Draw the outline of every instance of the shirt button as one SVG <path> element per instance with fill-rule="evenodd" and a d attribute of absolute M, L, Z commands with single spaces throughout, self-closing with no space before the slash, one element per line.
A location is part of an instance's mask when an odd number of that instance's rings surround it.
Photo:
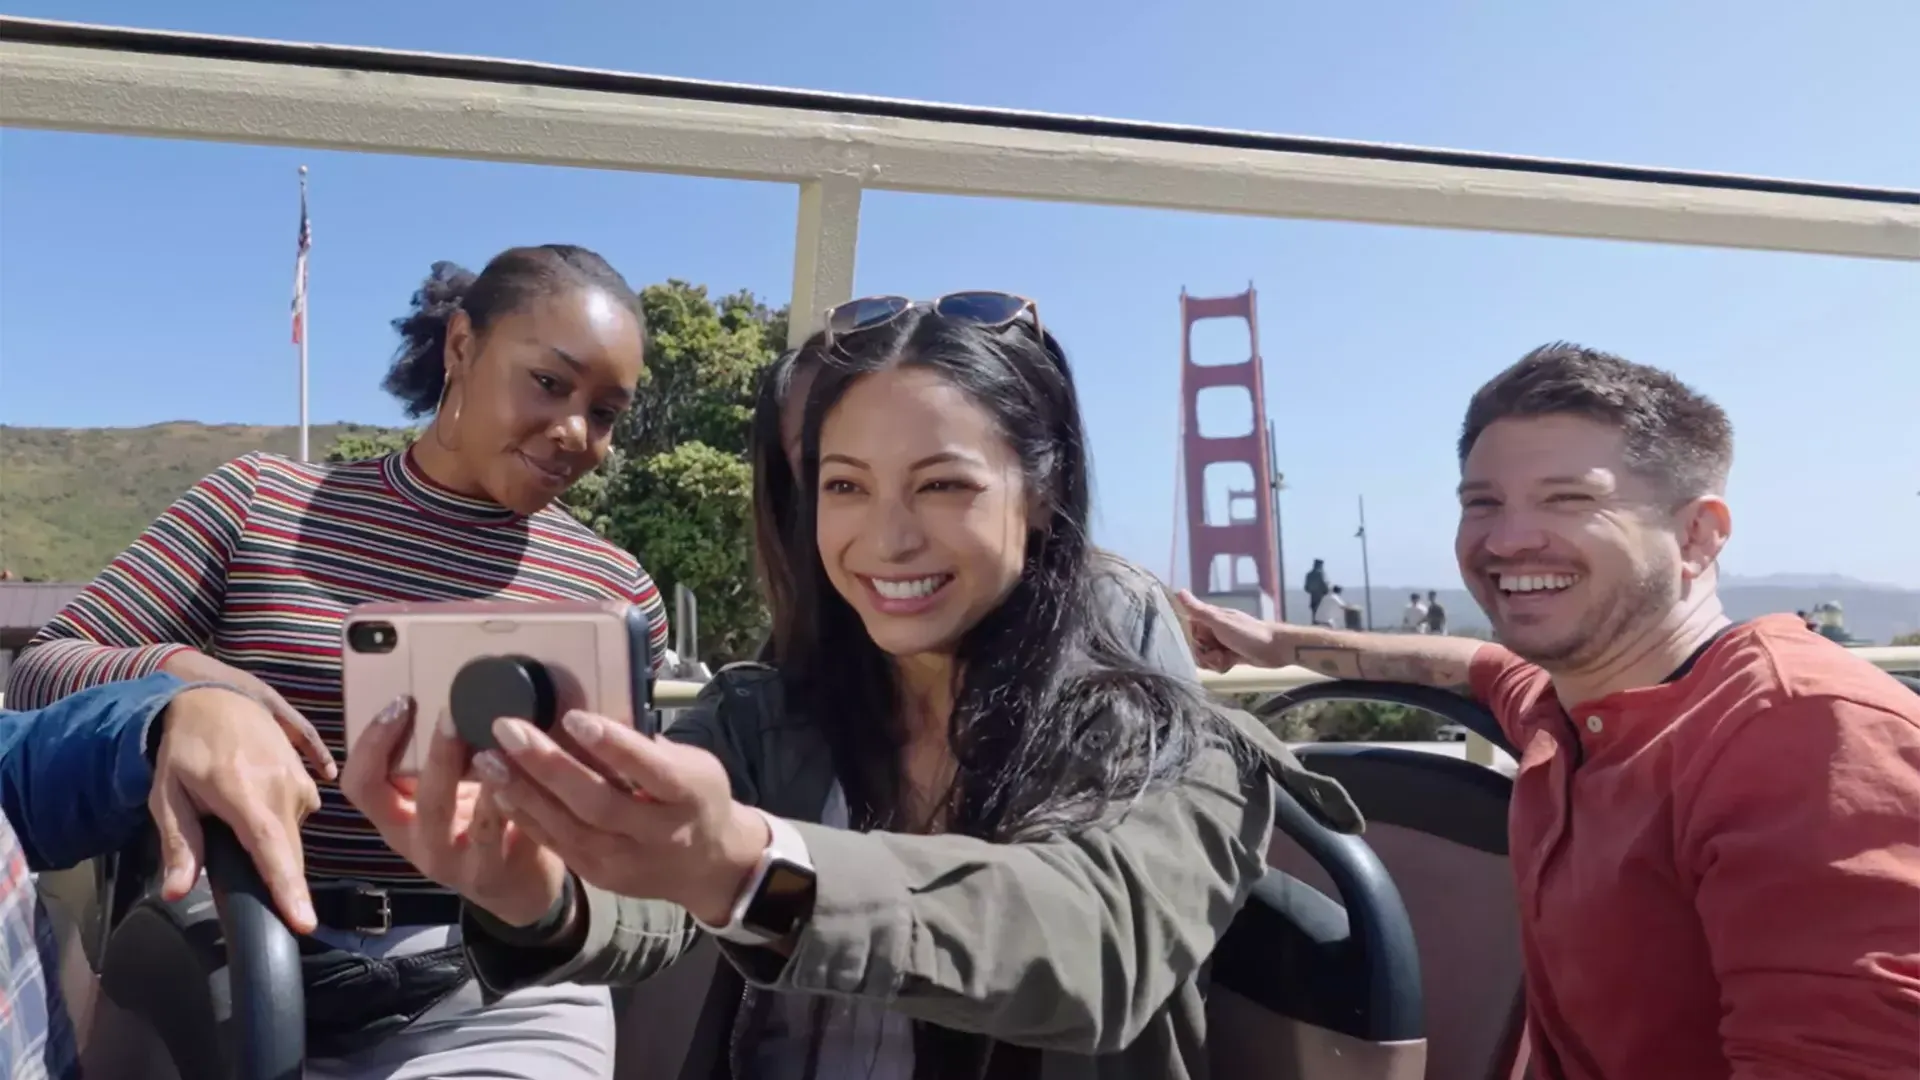
<path fill-rule="evenodd" d="M 1604 725 L 1602 718 L 1596 715 L 1593 715 L 1586 718 L 1586 726 L 1589 731 L 1596 734 L 1602 732 Z"/>

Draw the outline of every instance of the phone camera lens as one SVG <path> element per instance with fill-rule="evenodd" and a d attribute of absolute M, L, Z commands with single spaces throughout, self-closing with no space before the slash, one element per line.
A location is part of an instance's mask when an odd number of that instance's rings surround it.
<path fill-rule="evenodd" d="M 397 632 L 391 624 L 380 622 L 364 622 L 349 625 L 347 636 L 347 645 L 353 652 L 363 654 L 382 654 L 394 652 L 397 642 Z"/>

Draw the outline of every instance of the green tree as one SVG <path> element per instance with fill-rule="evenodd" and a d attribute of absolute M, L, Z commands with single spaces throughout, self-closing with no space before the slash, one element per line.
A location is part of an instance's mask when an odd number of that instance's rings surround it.
<path fill-rule="evenodd" d="M 768 623 L 751 571 L 751 472 L 746 457 L 753 400 L 759 374 L 784 346 L 786 315 L 743 291 L 712 300 L 704 287 L 671 281 L 643 289 L 641 300 L 648 327 L 647 368 L 634 405 L 607 462 L 568 493 L 568 506 L 575 516 L 641 560 L 671 606 L 676 586 L 684 585 L 698 598 L 700 658 L 715 664 L 749 655 Z"/>
<path fill-rule="evenodd" d="M 751 560 L 751 471 L 746 459 L 695 440 L 643 459 L 629 459 L 606 480 L 597 527 L 612 541 L 635 553 L 654 577 L 670 605 L 675 585 L 685 585 L 697 597 L 701 658 L 711 661 L 741 658 L 752 652 L 768 620 L 753 576 Z"/>
<path fill-rule="evenodd" d="M 1891 645 L 1901 647 L 1920 647 L 1920 632 L 1899 635 L 1891 640 Z"/>
<path fill-rule="evenodd" d="M 392 429 L 348 424 L 325 454 L 324 460 L 331 463 L 340 463 L 378 458 L 407 447 L 418 435 L 417 429 Z"/>
<path fill-rule="evenodd" d="M 771 310 L 743 290 L 712 301 L 704 287 L 673 281 L 643 289 L 641 301 L 648 328 L 647 364 L 636 405 L 619 440 L 622 449 L 634 460 L 645 460 L 680 445 L 696 441 L 726 453 L 745 457 L 756 377 L 785 344 L 774 333 L 784 335 L 785 313 Z"/>
<path fill-rule="evenodd" d="M 1319 739 L 1335 742 L 1426 742 L 1434 739 L 1444 719 L 1426 710 L 1379 702 L 1320 702 L 1320 711 L 1309 719 Z"/>
<path fill-rule="evenodd" d="M 1426 710 L 1382 702 L 1360 701 L 1316 701 L 1299 705 L 1265 717 L 1268 727 L 1278 736 L 1287 742 L 1428 742 L 1434 740 L 1445 718 Z M 1259 714 L 1262 707 L 1272 699 L 1272 695 L 1256 694 L 1221 699 L 1228 705 Z"/>

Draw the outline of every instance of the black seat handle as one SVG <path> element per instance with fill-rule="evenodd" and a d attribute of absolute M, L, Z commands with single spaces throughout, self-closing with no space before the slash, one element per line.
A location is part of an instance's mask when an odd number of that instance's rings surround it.
<path fill-rule="evenodd" d="M 220 916 L 225 941 L 232 1009 L 234 1080 L 301 1080 L 305 1055 L 304 984 L 298 942 L 274 909 L 271 894 L 247 851 L 225 823 L 209 817 L 203 820 L 207 879 Z"/>
<path fill-rule="evenodd" d="M 1276 827 L 1301 847 L 1305 854 L 1328 874 L 1347 914 L 1350 941 L 1360 952 L 1368 992 L 1369 1042 L 1387 1042 L 1425 1038 L 1423 985 L 1417 944 L 1408 911 L 1396 885 L 1373 849 L 1360 836 L 1338 833 L 1318 820 L 1284 788 L 1276 785 Z"/>
<path fill-rule="evenodd" d="M 1290 797 L 1280 798 L 1275 824 L 1327 873 L 1347 910 L 1351 939 L 1364 955 L 1375 1041 L 1424 1038 L 1423 994 L 1417 944 L 1404 901 L 1378 856 L 1362 838 L 1336 832 L 1321 823 Z M 1329 680 L 1305 685 L 1276 695 L 1257 710 L 1262 719 L 1272 719 L 1287 710 L 1309 702 L 1343 700 L 1400 705 L 1422 709 L 1458 723 L 1513 756 L 1518 757 L 1493 715 L 1476 701 L 1450 691 L 1404 683 L 1364 680 Z"/>

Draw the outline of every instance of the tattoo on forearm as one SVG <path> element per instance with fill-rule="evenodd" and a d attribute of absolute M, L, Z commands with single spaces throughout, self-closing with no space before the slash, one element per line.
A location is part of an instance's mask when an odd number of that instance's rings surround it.
<path fill-rule="evenodd" d="M 1350 679 L 1363 679 L 1360 651 L 1352 648 L 1304 646 L 1296 650 L 1297 664 L 1333 678 Z"/>
<path fill-rule="evenodd" d="M 1302 646 L 1296 650 L 1297 664 L 1333 678 L 1409 683 L 1463 692 L 1467 682 L 1466 672 L 1459 663 L 1420 656 L 1384 655 L 1356 648 L 1324 646 Z"/>

